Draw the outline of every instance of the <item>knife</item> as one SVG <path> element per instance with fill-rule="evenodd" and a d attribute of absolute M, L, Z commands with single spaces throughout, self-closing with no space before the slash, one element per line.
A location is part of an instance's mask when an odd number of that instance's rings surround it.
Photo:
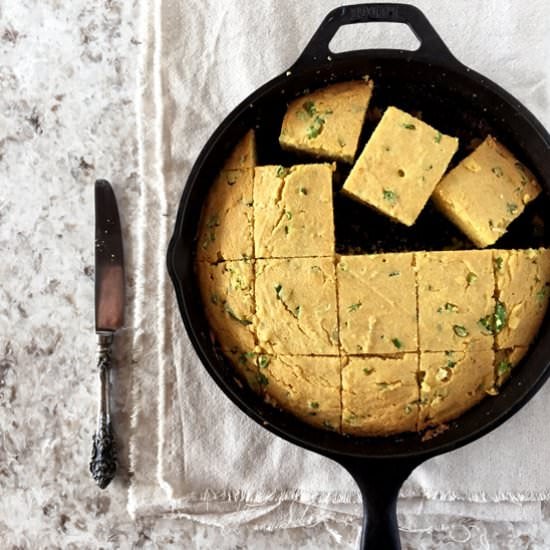
<path fill-rule="evenodd" d="M 101 489 L 106 488 L 116 473 L 116 449 L 110 411 L 110 391 L 109 376 L 112 360 L 112 345 L 116 331 L 123 326 L 125 293 L 122 239 L 119 215 L 115 196 L 110 183 L 105 180 L 96 180 L 95 185 L 95 320 L 97 340 L 97 364 L 100 387 L 98 405 L 97 427 L 93 439 L 92 455 L 89 467 L 93 478 Z"/>

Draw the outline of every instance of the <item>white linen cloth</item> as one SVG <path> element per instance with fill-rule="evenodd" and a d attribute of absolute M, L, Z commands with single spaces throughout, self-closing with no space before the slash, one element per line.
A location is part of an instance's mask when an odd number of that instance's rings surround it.
<path fill-rule="evenodd" d="M 292 65 L 328 11 L 342 1 L 241 0 L 229 2 L 210 0 L 144 0 L 141 33 L 143 55 L 139 69 L 138 128 L 141 186 L 139 217 L 132 245 L 138 252 L 132 275 L 137 282 L 133 312 L 133 412 L 130 452 L 132 474 L 128 507 L 132 515 L 169 514 L 223 526 L 250 524 L 264 529 L 316 524 L 328 518 L 350 524 L 361 514 L 359 493 L 349 475 L 335 463 L 276 438 L 246 417 L 220 391 L 201 366 L 185 334 L 165 267 L 165 255 L 183 186 L 201 147 L 229 111 L 259 86 Z M 550 450 L 550 423 L 546 412 L 550 391 L 548 384 L 525 408 L 499 429 L 463 449 L 434 459 L 418 468 L 404 486 L 398 510 L 403 517 L 416 514 L 463 515 L 485 519 L 536 521 L 540 516 L 540 501 L 550 497 L 550 475 L 546 466 Z M 459 60 L 502 85 L 528 106 L 546 127 L 550 127 L 548 19 L 550 8 L 545 0 L 516 3 L 419 0 L 414 4 L 421 8 Z M 348 28 L 341 43 L 350 49 L 368 46 L 406 46 L 413 41 L 378 24 L 358 29 Z"/>

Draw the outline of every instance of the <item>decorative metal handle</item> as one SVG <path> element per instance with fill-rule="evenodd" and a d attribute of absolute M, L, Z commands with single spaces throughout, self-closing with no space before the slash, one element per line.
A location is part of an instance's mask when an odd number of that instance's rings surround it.
<path fill-rule="evenodd" d="M 111 364 L 111 357 L 113 337 L 112 333 L 98 334 L 98 366 L 100 386 L 96 432 L 93 437 L 93 443 L 92 454 L 89 468 L 93 478 L 101 489 L 105 489 L 114 477 L 116 470 L 116 451 L 110 415 L 110 398 L 109 375 Z"/>

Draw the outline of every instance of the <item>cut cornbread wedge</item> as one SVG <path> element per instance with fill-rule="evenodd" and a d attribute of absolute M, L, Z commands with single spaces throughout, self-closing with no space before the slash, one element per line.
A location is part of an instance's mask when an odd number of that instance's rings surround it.
<path fill-rule="evenodd" d="M 353 162 L 357 150 L 359 138 L 373 89 L 372 81 L 360 80 L 333 84 L 292 101 L 289 105 L 283 121 L 279 141 L 281 146 L 286 149 L 308 153 L 323 158 L 338 160 L 349 163 Z"/>
<path fill-rule="evenodd" d="M 222 260 L 237 260 L 245 258 L 251 258 L 253 254 L 252 218 L 253 214 L 252 202 L 253 198 L 253 173 L 252 169 L 222 171 L 216 179 L 209 193 L 202 211 L 197 244 L 197 261 L 215 262 Z"/>
<path fill-rule="evenodd" d="M 529 348 L 525 347 L 514 347 L 516 348 L 498 349 L 495 352 L 495 386 L 500 387 L 510 376 L 512 371 L 526 354 Z"/>
<path fill-rule="evenodd" d="M 223 351 L 237 351 L 244 352 L 254 349 L 255 343 L 252 324 L 254 315 L 253 280 L 254 275 L 252 261 L 230 261 L 217 264 L 209 264 L 201 261 L 196 264 L 199 284 L 206 317 L 213 332 L 216 340 Z"/>
<path fill-rule="evenodd" d="M 430 426 L 435 426 L 454 419 L 483 399 L 492 389 L 494 385 L 494 351 L 490 348 L 473 350 L 438 352 L 420 352 L 420 410 L 418 424 L 418 430 L 422 430 Z"/>
<path fill-rule="evenodd" d="M 338 355 L 338 339 L 336 301 L 336 288 L 333 258 L 293 258 L 287 259 L 255 260 L 255 280 L 257 323 L 257 334 L 260 346 L 270 354 L 297 355 Z"/>
<path fill-rule="evenodd" d="M 256 149 L 255 134 L 254 130 L 249 130 L 241 140 L 235 147 L 226 160 L 222 169 L 223 170 L 246 169 L 250 169 L 256 167 Z"/>
<path fill-rule="evenodd" d="M 328 164 L 311 164 L 285 168 L 281 166 L 264 166 L 255 168 L 254 185 L 254 235 L 255 257 L 259 258 L 280 257 L 328 256 L 334 255 L 335 244 L 332 197 L 332 179 L 333 167 Z"/>
<path fill-rule="evenodd" d="M 388 107 L 350 173 L 341 190 L 350 197 L 365 203 L 407 226 L 411 226 L 416 220 L 445 171 L 458 146 L 458 139 L 443 134 L 422 121 L 394 107 Z"/>
<path fill-rule="evenodd" d="M 338 257 L 336 273 L 337 279 L 341 347 L 346 354 L 393 354 L 402 352 L 417 351 L 417 316 L 415 272 L 412 253 L 385 254 Z"/>
<path fill-rule="evenodd" d="M 267 401 L 288 411 L 307 423 L 330 430 L 340 431 L 341 408 L 340 395 L 340 359 L 337 355 L 333 357 L 323 356 L 308 357 L 304 356 L 271 356 L 265 355 L 260 357 L 260 376 L 263 381 L 264 393 Z"/>
<path fill-rule="evenodd" d="M 503 319 L 496 336 L 496 349 L 519 347 L 528 347 L 536 335 L 544 318 L 548 305 L 550 293 L 550 249 L 527 249 L 525 250 L 493 250 L 494 265 L 498 300 L 501 305 Z"/>
<path fill-rule="evenodd" d="M 343 359 L 342 376 L 342 432 L 355 435 L 370 436 L 385 436 L 402 432 L 415 431 L 416 427 L 419 397 L 417 380 L 418 358 L 417 353 L 408 353 L 398 357 L 352 356 Z"/>
<path fill-rule="evenodd" d="M 415 254 L 417 271 L 418 291 L 419 345 L 421 351 L 436 351 L 491 348 L 493 344 L 493 335 L 492 322 L 496 307 L 494 296 L 495 286 L 492 255 L 491 251 L 470 250 L 462 251 L 420 252 Z"/>
<path fill-rule="evenodd" d="M 521 214 L 528 203 L 537 197 L 541 190 L 532 173 L 514 158 L 510 152 L 493 138 L 489 136 L 466 158 L 445 176 L 435 189 L 432 198 L 438 208 L 479 247 L 486 247 L 496 242 L 506 231 L 509 224 Z"/>

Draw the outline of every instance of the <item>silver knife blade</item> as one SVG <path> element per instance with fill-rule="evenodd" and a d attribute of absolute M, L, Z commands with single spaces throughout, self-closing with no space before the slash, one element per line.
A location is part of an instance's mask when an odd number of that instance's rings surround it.
<path fill-rule="evenodd" d="M 118 210 L 115 196 L 110 183 L 105 180 L 96 180 L 95 185 L 95 316 L 96 332 L 113 332 L 121 328 L 124 322 L 124 309 L 125 293 L 122 237 Z"/>

